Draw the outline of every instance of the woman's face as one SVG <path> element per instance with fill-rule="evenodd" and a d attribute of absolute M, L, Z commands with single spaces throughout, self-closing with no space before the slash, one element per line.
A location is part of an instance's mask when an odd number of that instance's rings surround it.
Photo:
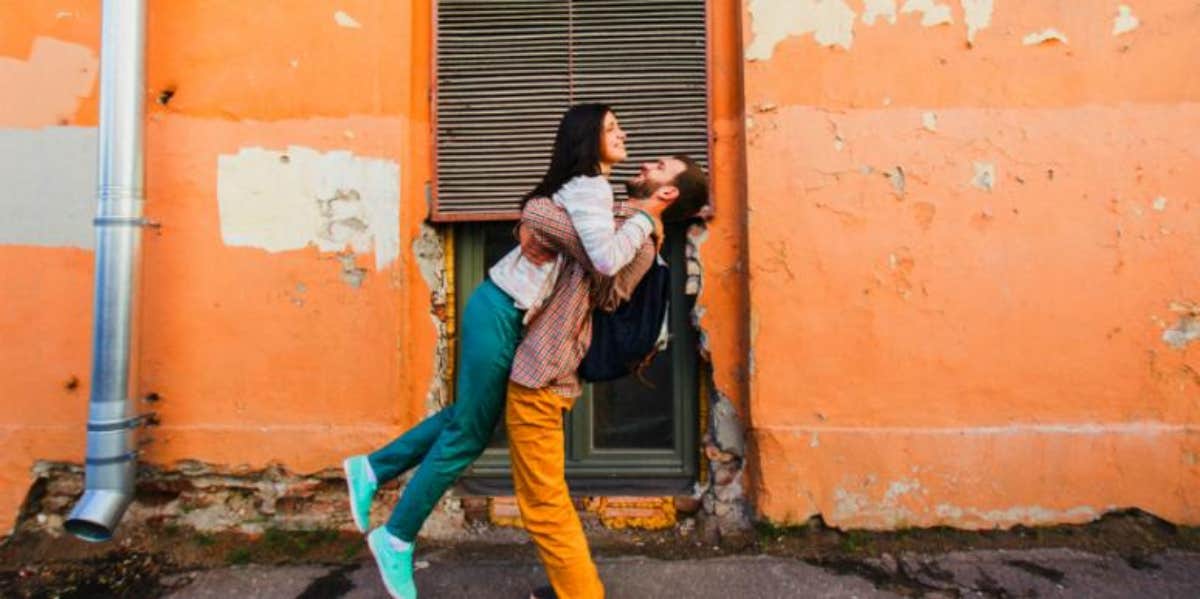
<path fill-rule="evenodd" d="M 605 115 L 602 127 L 600 155 L 603 166 L 610 167 L 626 159 L 627 155 L 625 144 L 626 134 L 620 127 L 616 117 L 611 111 Z"/>

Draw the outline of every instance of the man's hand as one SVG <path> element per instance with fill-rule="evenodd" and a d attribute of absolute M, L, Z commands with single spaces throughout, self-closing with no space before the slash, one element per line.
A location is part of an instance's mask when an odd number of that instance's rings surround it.
<path fill-rule="evenodd" d="M 517 224 L 517 236 L 520 244 L 522 255 L 533 264 L 538 265 L 544 264 L 554 259 L 556 254 L 545 246 L 537 241 L 532 231 L 521 223 Z"/>

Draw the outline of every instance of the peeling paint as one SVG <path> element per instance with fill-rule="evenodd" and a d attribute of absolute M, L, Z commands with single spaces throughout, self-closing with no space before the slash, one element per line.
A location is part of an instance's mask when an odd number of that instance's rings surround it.
<path fill-rule="evenodd" d="M 838 46 L 848 50 L 853 42 L 853 25 L 857 14 L 842 0 L 749 0 L 748 9 L 752 18 L 753 37 L 746 50 L 746 60 L 765 60 L 771 57 L 777 44 L 790 36 L 798 36 L 811 33 L 818 44 L 829 47 Z"/>
<path fill-rule="evenodd" d="M 1037 506 L 1018 506 L 1003 510 L 983 510 L 975 508 L 965 508 L 948 504 L 939 504 L 934 509 L 938 517 L 954 521 L 969 519 L 981 520 L 995 526 L 1006 527 L 1021 524 L 1029 525 L 1089 521 L 1099 517 L 1101 513 L 1111 508 L 1100 510 L 1090 506 L 1079 506 L 1063 510 L 1058 510 Z"/>
<path fill-rule="evenodd" d="M 972 185 L 982 190 L 990 192 L 993 190 L 996 180 L 996 168 L 994 163 L 986 162 L 973 162 L 974 175 L 972 181 Z"/>
<path fill-rule="evenodd" d="M 895 24 L 897 19 L 897 13 L 896 0 L 865 0 L 865 3 L 862 18 L 863 23 L 873 26 L 877 18 L 884 18 L 891 24 Z"/>
<path fill-rule="evenodd" d="M 428 413 L 432 413 L 450 404 L 451 397 L 450 374 L 453 370 L 451 339 L 452 334 L 444 314 L 449 300 L 451 282 L 446 269 L 446 252 L 443 238 L 435 228 L 423 222 L 419 235 L 413 240 L 412 251 L 420 274 L 430 290 L 431 316 L 436 332 L 436 344 L 434 348 L 434 362 L 433 375 L 426 396 L 425 406 Z"/>
<path fill-rule="evenodd" d="M 883 172 L 884 176 L 890 179 L 894 191 L 898 196 L 903 197 L 906 192 L 906 177 L 902 167 L 898 165 L 891 169 Z"/>
<path fill-rule="evenodd" d="M 1118 14 L 1114 17 L 1114 21 L 1112 35 L 1117 36 L 1133 31 L 1140 26 L 1140 20 L 1132 13 L 1132 8 L 1127 5 L 1120 5 L 1118 8 Z"/>
<path fill-rule="evenodd" d="M 990 26 L 994 8 L 994 0 L 961 0 L 961 4 L 964 12 L 964 20 L 968 28 L 967 37 L 969 43 L 973 44 L 977 33 L 982 30 Z"/>
<path fill-rule="evenodd" d="M 334 15 L 335 22 L 340 26 L 346 28 L 358 29 L 362 27 L 361 23 L 360 23 L 346 12 L 338 10 Z"/>
<path fill-rule="evenodd" d="M 938 4 L 933 0 L 907 0 L 901 9 L 901 14 L 922 13 L 921 25 L 925 27 L 930 27 L 947 24 L 953 24 L 953 19 L 950 7 L 945 4 Z"/>
<path fill-rule="evenodd" d="M 4 189 L 0 196 L 0 244 L 9 244 L 92 249 L 94 241 L 93 217 L 95 210 L 97 132 L 96 128 L 50 127 L 43 129 L 0 129 L 0 176 Z"/>
<path fill-rule="evenodd" d="M 936 132 L 938 121 L 936 113 L 931 111 L 927 111 L 922 114 L 922 127 L 931 132 Z"/>
<path fill-rule="evenodd" d="M 744 442 L 744 437 L 740 421 L 731 401 L 726 397 L 720 396 L 712 408 L 712 428 L 715 441 L 722 450 L 733 454 L 739 457 L 743 456 L 745 451 Z"/>
<path fill-rule="evenodd" d="M 901 479 L 890 484 L 884 496 L 883 500 L 885 504 L 894 504 L 901 496 L 921 490 L 921 484 L 915 479 Z"/>
<path fill-rule="evenodd" d="M 707 484 L 697 490 L 701 498 L 703 535 L 706 542 L 716 543 L 723 539 L 744 538 L 752 528 L 750 514 L 743 485 L 745 445 L 743 425 L 730 400 L 712 386 L 709 398 L 712 408 L 709 413 L 709 432 L 703 441 L 704 453 L 708 460 L 709 472 Z"/>
<path fill-rule="evenodd" d="M 685 284 L 685 294 L 694 296 L 699 294 L 703 287 L 703 271 L 700 259 L 700 247 L 708 240 L 708 228 L 703 224 L 694 224 L 689 226 L 686 235 L 685 253 L 687 278 Z"/>
<path fill-rule="evenodd" d="M 1053 28 L 1049 28 L 1042 31 L 1030 33 L 1023 38 L 1023 44 L 1027 46 L 1037 45 L 1046 43 L 1059 42 L 1065 44 L 1069 43 L 1067 37 L 1061 32 Z"/>
<path fill-rule="evenodd" d="M 340 252 L 348 248 L 357 253 L 374 252 L 376 270 L 384 269 L 399 256 L 399 168 L 395 162 L 381 159 L 358 157 L 347 151 L 320 152 L 306 147 L 292 146 L 284 152 L 254 147 L 242 148 L 236 155 L 221 155 L 218 159 L 218 199 L 222 238 L 227 245 L 253 247 L 272 252 L 294 250 L 314 245 L 323 251 Z"/>
<path fill-rule="evenodd" d="M 341 276 L 344 282 L 352 287 L 357 288 L 361 287 L 363 281 L 366 275 L 366 269 L 357 266 L 354 253 L 346 252 L 338 255 L 338 259 L 342 268 Z"/>
<path fill-rule="evenodd" d="M 703 270 L 701 256 L 702 247 L 708 241 L 709 231 L 705 224 L 699 223 L 689 226 L 687 233 L 687 241 L 685 253 L 688 263 L 688 277 L 685 287 L 685 292 L 689 295 L 699 295 L 703 288 Z M 699 301 L 695 303 L 689 316 L 691 326 L 696 330 L 698 350 L 702 359 L 707 361 L 711 358 L 708 334 L 702 324 L 707 309 Z M 695 277 L 691 274 L 693 262 L 700 273 Z"/>
<path fill-rule="evenodd" d="M 1154 210 L 1159 212 L 1163 212 L 1166 208 L 1168 201 L 1165 197 L 1159 196 L 1153 202 L 1152 206 Z"/>
<path fill-rule="evenodd" d="M 1200 338 L 1200 314 L 1185 314 L 1180 317 L 1179 322 L 1172 328 L 1165 331 L 1162 336 L 1163 341 L 1175 349 L 1184 349 L 1191 343 Z"/>
<path fill-rule="evenodd" d="M 69 124 L 83 101 L 93 90 L 99 69 L 99 59 L 96 53 L 89 47 L 48 37 L 38 37 L 33 40 L 28 60 L 0 56 L 0 89 L 6 90 L 4 100 L 0 105 L 0 122 L 11 127 L 40 127 Z"/>
<path fill-rule="evenodd" d="M 1100 509 L 1090 506 L 1078 506 L 1066 509 L 1055 509 L 1038 506 L 1017 506 L 1005 509 L 982 509 L 943 503 L 935 505 L 929 510 L 922 485 L 917 479 L 903 478 L 890 482 L 882 495 L 877 500 L 866 489 L 876 488 L 876 480 L 869 474 L 864 480 L 834 489 L 832 522 L 859 527 L 885 529 L 909 526 L 920 521 L 930 524 L 961 523 L 968 521 L 980 521 L 992 526 L 1007 527 L 1019 524 L 1043 524 L 1086 521 L 1094 519 L 1113 506 Z M 930 510 L 941 522 L 931 522 L 922 514 Z M 901 501 L 906 499 L 912 507 L 902 505 Z M 864 492 L 848 487 L 861 486 Z"/>

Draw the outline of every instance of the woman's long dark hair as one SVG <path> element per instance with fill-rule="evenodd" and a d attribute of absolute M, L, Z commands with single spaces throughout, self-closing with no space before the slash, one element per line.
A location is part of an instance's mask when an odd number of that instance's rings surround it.
<path fill-rule="evenodd" d="M 595 176 L 600 174 L 601 146 L 605 116 L 612 111 L 609 106 L 596 103 L 574 105 L 566 111 L 559 124 L 548 169 L 539 184 L 522 198 L 521 205 L 535 197 L 550 197 L 575 175 Z"/>

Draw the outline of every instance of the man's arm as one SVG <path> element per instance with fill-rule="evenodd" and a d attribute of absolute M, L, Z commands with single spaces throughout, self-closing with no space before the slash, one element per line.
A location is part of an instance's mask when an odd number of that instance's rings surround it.
<path fill-rule="evenodd" d="M 653 239 L 647 239 L 639 248 L 632 261 L 612 277 L 604 276 L 594 268 L 565 210 L 547 199 L 537 198 L 528 201 L 522 213 L 522 234 L 531 233 L 536 242 L 556 252 L 564 253 L 585 267 L 597 280 L 594 290 L 595 306 L 611 311 L 631 296 L 633 290 L 652 265 L 656 254 L 656 246 Z M 625 203 L 615 203 L 613 215 L 619 219 L 628 218 L 637 213 L 637 209 Z"/>
<path fill-rule="evenodd" d="M 657 257 L 657 247 L 653 239 L 647 239 L 639 248 L 637 253 L 631 262 L 612 277 L 605 277 L 596 283 L 593 290 L 593 298 L 594 306 L 609 312 L 613 311 L 623 302 L 628 300 L 636 287 L 654 263 Z"/>

